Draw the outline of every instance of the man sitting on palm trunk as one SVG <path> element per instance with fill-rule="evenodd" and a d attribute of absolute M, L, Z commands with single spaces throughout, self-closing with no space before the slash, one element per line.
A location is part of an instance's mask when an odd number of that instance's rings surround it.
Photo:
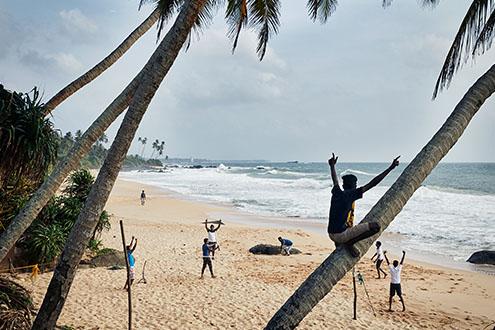
<path fill-rule="evenodd" d="M 327 161 L 330 167 L 333 184 L 330 210 L 329 215 L 328 232 L 330 239 L 334 242 L 336 246 L 343 245 L 347 248 L 353 257 L 359 257 L 360 252 L 352 245 L 359 241 L 372 236 L 380 231 L 380 225 L 375 222 L 360 223 L 353 227 L 354 215 L 354 202 L 362 197 L 364 193 L 379 184 L 393 169 L 399 165 L 399 157 L 395 158 L 392 163 L 388 168 L 365 185 L 361 187 L 357 187 L 357 177 L 351 174 L 342 176 L 343 184 L 343 191 L 340 187 L 335 167 L 338 158 L 332 152 L 332 157 Z"/>

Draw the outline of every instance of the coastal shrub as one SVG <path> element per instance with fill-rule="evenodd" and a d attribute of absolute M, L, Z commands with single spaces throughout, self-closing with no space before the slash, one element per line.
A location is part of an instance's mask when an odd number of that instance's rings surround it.
<path fill-rule="evenodd" d="M 20 244 L 25 249 L 29 262 L 38 263 L 50 263 L 61 253 L 68 237 L 82 209 L 95 179 L 87 169 L 82 169 L 71 174 L 68 180 L 68 184 L 60 196 L 53 198 L 42 210 L 31 226 L 28 229 Z M 93 234 L 93 238 L 89 243 L 88 248 L 93 251 L 98 251 L 101 247 L 101 241 L 95 239 L 100 235 L 102 231 L 110 229 L 110 218 L 107 212 L 103 211 Z"/>
<path fill-rule="evenodd" d="M 0 329 L 18 329 L 22 330 L 27 329 L 31 329 L 32 322 L 31 320 L 31 316 L 34 312 L 34 308 L 30 294 L 25 288 L 13 281 L 5 277 L 0 277 Z"/>
<path fill-rule="evenodd" d="M 0 152 L 2 160 L 0 164 L 0 218 L 3 222 L 0 226 L 0 231 L 3 231 L 24 204 L 31 193 L 37 189 L 57 159 L 59 136 L 49 118 L 45 118 L 44 108 L 39 91 L 35 88 L 29 93 L 20 93 L 8 91 L 0 83 Z"/>

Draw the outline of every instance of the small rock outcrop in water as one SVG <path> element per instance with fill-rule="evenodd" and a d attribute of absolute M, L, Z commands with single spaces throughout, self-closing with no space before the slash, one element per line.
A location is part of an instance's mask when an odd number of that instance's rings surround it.
<path fill-rule="evenodd" d="M 249 253 L 250 252 L 254 254 L 273 255 L 279 255 L 281 254 L 281 250 L 280 245 L 263 244 L 259 244 L 249 249 Z M 290 253 L 293 254 L 299 254 L 302 252 L 296 248 L 292 248 Z"/>
<path fill-rule="evenodd" d="M 481 250 L 483 251 L 478 251 L 472 254 L 467 261 L 468 262 L 476 264 L 488 264 L 495 265 L 495 251 Z"/>

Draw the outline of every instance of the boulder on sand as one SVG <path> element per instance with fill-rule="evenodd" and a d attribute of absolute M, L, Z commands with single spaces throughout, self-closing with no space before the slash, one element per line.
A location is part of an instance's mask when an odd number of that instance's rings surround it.
<path fill-rule="evenodd" d="M 102 250 L 94 257 L 88 263 L 93 267 L 111 267 L 113 266 L 126 267 L 125 259 L 122 251 L 107 248 Z"/>
<path fill-rule="evenodd" d="M 280 245 L 263 244 L 259 244 L 249 249 L 249 253 L 250 252 L 254 254 L 273 255 L 279 255 L 281 254 L 281 250 Z M 290 252 L 292 254 L 299 254 L 302 252 L 296 248 L 292 248 Z"/>
<path fill-rule="evenodd" d="M 495 265 L 495 251 L 483 250 L 482 251 L 478 251 L 472 254 L 467 261 L 468 262 L 475 264 L 488 264 Z"/>

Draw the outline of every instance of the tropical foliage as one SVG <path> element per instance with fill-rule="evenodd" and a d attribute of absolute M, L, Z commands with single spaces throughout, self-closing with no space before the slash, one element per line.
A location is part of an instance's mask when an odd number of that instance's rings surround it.
<path fill-rule="evenodd" d="M 6 226 L 24 203 L 30 194 L 38 188 L 57 158 L 58 144 L 58 134 L 54 129 L 51 121 L 45 118 L 44 111 L 39 92 L 35 87 L 30 93 L 9 92 L 0 84 L 0 217 L 1 221 L 0 232 Z"/>
<path fill-rule="evenodd" d="M 31 329 L 32 322 L 31 317 L 34 311 L 34 307 L 29 292 L 23 287 L 15 282 L 4 277 L 0 277 L 0 329 L 17 329 L 22 330 L 27 329 Z"/>
<path fill-rule="evenodd" d="M 66 242 L 68 236 L 84 204 L 95 179 L 88 170 L 82 169 L 71 174 L 67 187 L 63 191 L 61 195 L 52 199 L 43 209 L 37 218 L 29 228 L 21 241 L 20 245 L 27 251 L 30 262 L 45 263 L 52 262 L 61 252 Z M 96 241 L 97 236 L 104 230 L 110 230 L 109 214 L 104 210 L 91 239 Z M 93 248 L 97 242 L 91 242 Z"/>
<path fill-rule="evenodd" d="M 101 167 L 106 156 L 108 151 L 105 147 L 104 144 L 108 142 L 107 136 L 104 133 L 92 146 L 90 150 L 86 156 L 80 161 L 81 167 L 86 168 L 95 169 Z M 60 160 L 66 157 L 69 153 L 74 144 L 82 138 L 82 132 L 79 130 L 77 130 L 74 135 L 70 131 L 66 133 L 63 137 L 60 137 L 59 144 L 59 158 Z"/>
<path fill-rule="evenodd" d="M 494 0 L 473 0 L 460 26 L 447 55 L 441 70 L 434 89 L 433 98 L 435 98 L 442 89 L 448 87 L 454 75 L 460 68 L 471 56 L 474 60 L 475 55 L 480 55 L 490 48 L 495 34 L 494 28 L 495 22 L 495 11 Z M 440 0 L 429 0 L 433 3 L 438 3 Z"/>

